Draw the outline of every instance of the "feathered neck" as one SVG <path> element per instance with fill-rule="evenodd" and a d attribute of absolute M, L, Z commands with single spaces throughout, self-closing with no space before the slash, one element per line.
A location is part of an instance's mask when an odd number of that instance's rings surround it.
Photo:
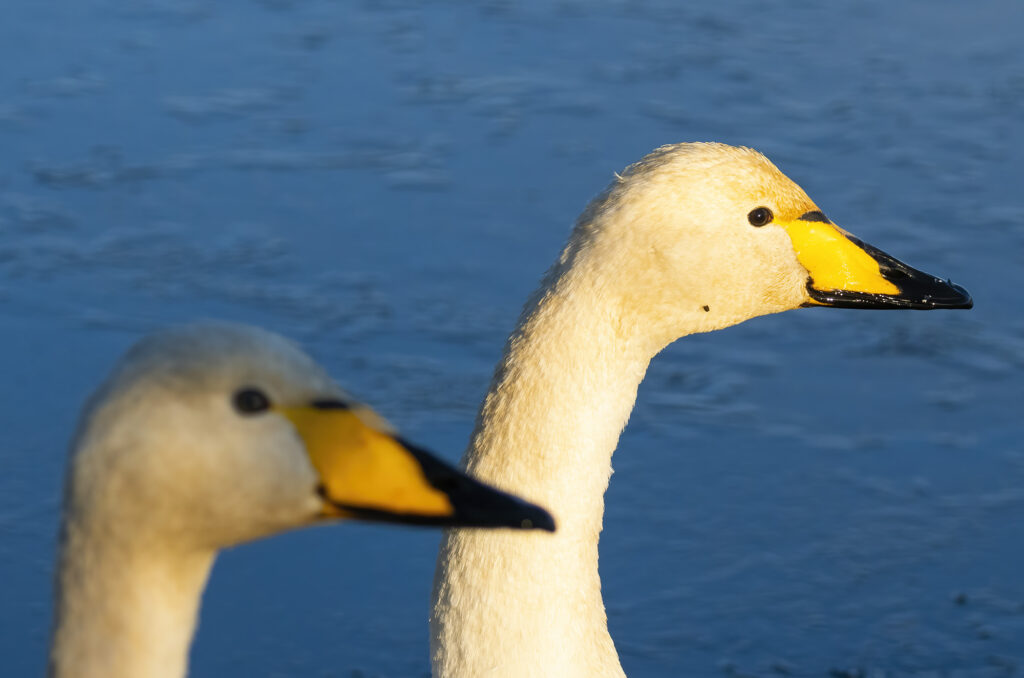
<path fill-rule="evenodd" d="M 57 578 L 55 624 L 49 671 L 51 678 L 180 678 L 186 676 L 189 646 L 194 633 L 201 596 L 215 556 L 213 551 L 178 551 L 173 544 L 122 537 L 117 524 L 91 525 L 71 519 L 64 526 Z"/>
<path fill-rule="evenodd" d="M 634 404 L 637 390 L 651 357 L 662 347 L 638 341 L 642 334 L 624 320 L 620 299 L 603 285 L 608 276 L 571 245 L 528 304 L 517 329 L 510 338 L 482 408 L 464 463 L 471 473 L 549 507 L 559 524 L 555 535 L 449 531 L 443 539 L 437 569 L 431 618 L 433 675 L 446 678 L 550 675 L 599 677 L 623 675 L 607 626 L 598 573 L 598 543 L 613 452 Z"/>

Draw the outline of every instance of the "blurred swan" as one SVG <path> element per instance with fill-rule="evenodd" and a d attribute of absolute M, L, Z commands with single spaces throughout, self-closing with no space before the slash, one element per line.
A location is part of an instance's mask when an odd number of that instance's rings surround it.
<path fill-rule="evenodd" d="M 382 419 L 351 399 L 299 349 L 276 335 L 240 325 L 208 324 L 175 329 L 146 338 L 130 350 L 86 406 L 72 449 L 66 487 L 56 590 L 55 628 L 48 672 L 56 678 L 179 678 L 184 675 L 202 592 L 218 549 L 286 530 L 345 517 L 433 525 L 554 528 L 546 511 L 479 483 L 402 440 Z"/>
<path fill-rule="evenodd" d="M 555 535 L 446 531 L 439 554 L 431 614 L 432 668 L 437 678 L 622 677 L 623 672 L 607 628 L 598 570 L 598 543 L 611 459 L 650 360 L 667 344 L 684 335 L 724 328 L 757 316 L 805 306 L 864 308 L 971 308 L 971 299 L 964 289 L 911 268 L 855 238 L 831 223 L 804 191 L 755 150 L 705 143 L 663 146 L 629 168 L 583 212 L 563 252 L 529 300 L 507 344 L 482 407 L 463 463 L 468 472 L 546 504 L 560 520 Z"/>

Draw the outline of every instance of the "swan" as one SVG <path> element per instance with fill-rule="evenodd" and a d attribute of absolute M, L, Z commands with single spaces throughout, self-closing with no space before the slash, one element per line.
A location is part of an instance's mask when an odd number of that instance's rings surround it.
<path fill-rule="evenodd" d="M 49 675 L 55 678 L 179 678 L 186 674 L 188 650 L 196 623 L 200 598 L 218 549 L 286 530 L 346 517 L 418 524 L 555 528 L 545 510 L 483 485 L 401 439 L 380 417 L 348 397 L 311 359 L 282 337 L 251 327 L 227 324 L 203 324 L 168 330 L 143 339 L 129 351 L 85 406 L 71 450 L 65 490 Z"/>
<path fill-rule="evenodd" d="M 462 463 L 468 472 L 546 505 L 560 521 L 557 535 L 446 531 L 439 552 L 430 612 L 432 669 L 435 678 L 621 678 L 624 674 L 607 628 L 598 569 L 598 542 L 612 457 L 650 360 L 666 345 L 687 334 L 723 329 L 757 316 L 807 306 L 885 309 L 971 308 L 972 301 L 965 289 L 914 269 L 851 236 L 831 222 L 805 192 L 757 151 L 714 143 L 687 143 L 661 147 L 624 171 L 580 216 L 565 248 L 527 302 L 498 365 Z"/>

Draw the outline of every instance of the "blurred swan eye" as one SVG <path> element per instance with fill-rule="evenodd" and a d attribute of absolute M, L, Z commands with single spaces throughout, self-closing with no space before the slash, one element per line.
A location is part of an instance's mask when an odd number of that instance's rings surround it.
<path fill-rule="evenodd" d="M 233 404 L 236 410 L 244 414 L 256 414 L 268 410 L 271 405 L 269 398 L 260 390 L 255 388 L 242 388 L 235 393 L 233 397 Z"/>
<path fill-rule="evenodd" d="M 748 220 L 750 224 L 756 227 L 761 227 L 771 222 L 774 216 L 771 210 L 766 207 L 760 207 L 751 211 L 748 215 Z"/>

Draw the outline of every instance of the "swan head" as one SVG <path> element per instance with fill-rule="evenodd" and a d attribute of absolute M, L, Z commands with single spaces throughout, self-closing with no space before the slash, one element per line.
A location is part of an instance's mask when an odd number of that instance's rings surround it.
<path fill-rule="evenodd" d="M 150 544 L 214 550 L 289 529 L 340 517 L 433 525 L 535 527 L 554 529 L 552 519 L 544 510 L 474 480 L 401 439 L 379 416 L 347 395 L 319 366 L 286 339 L 254 328 L 227 324 L 204 324 L 166 331 L 142 340 L 130 350 L 86 406 L 72 450 L 65 501 L 66 530 L 86 530 L 113 539 L 126 534 Z"/>
<path fill-rule="evenodd" d="M 713 143 L 686 143 L 661 147 L 627 169 L 584 212 L 562 260 L 563 266 L 583 257 L 606 268 L 603 278 L 624 306 L 640 311 L 636 319 L 648 329 L 663 325 L 668 342 L 679 335 L 678 324 L 702 331 L 719 329 L 756 316 L 806 306 L 887 309 L 971 308 L 971 296 L 961 287 L 915 269 L 857 239 L 831 222 L 807 194 L 756 150 Z M 616 283 L 623 280 L 637 281 L 627 286 Z"/>

